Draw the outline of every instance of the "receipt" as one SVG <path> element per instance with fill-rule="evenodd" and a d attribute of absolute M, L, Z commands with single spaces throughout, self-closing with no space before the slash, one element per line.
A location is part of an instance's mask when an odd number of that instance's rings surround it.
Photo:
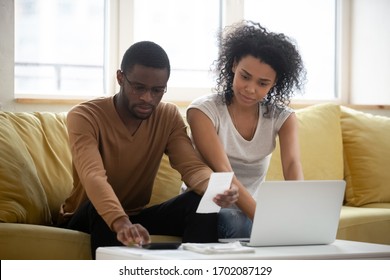
<path fill-rule="evenodd" d="M 233 176 L 233 172 L 217 172 L 211 174 L 208 186 L 198 206 L 196 213 L 218 213 L 221 207 L 214 203 L 213 199 L 217 194 L 221 194 L 225 191 L 229 189 L 232 181 Z"/>

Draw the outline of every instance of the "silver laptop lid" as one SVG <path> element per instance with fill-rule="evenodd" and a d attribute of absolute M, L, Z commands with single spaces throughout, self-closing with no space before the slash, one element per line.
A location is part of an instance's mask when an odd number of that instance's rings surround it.
<path fill-rule="evenodd" d="M 257 202 L 255 214 L 249 246 L 276 246 L 291 245 L 328 244 L 334 242 L 337 232 L 341 208 L 344 196 L 345 186 L 345 181 L 269 181 L 263 182 L 259 188 L 257 195 Z"/>

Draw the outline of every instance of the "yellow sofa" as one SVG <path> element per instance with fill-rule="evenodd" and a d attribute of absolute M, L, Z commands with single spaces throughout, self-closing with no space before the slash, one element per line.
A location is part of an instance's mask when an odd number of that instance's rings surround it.
<path fill-rule="evenodd" d="M 51 113 L 47 112 L 27 113 L 0 112 L 0 259 L 91 259 L 89 235 L 85 233 L 54 227 L 59 207 L 72 188 L 71 159 L 65 123 L 66 113 Z M 299 122 L 302 159 L 305 178 L 314 180 L 343 179 L 347 182 L 345 201 L 341 214 L 337 238 L 376 243 L 390 244 L 390 173 L 388 169 L 390 162 L 390 118 L 374 116 L 332 104 L 323 104 L 296 110 Z M 150 204 L 161 202 L 179 193 L 181 182 L 180 175 L 170 167 L 168 160 L 164 157 L 161 164 Z M 272 158 L 267 180 L 278 180 L 282 179 L 278 147 Z M 172 237 L 152 236 L 153 240 L 167 239 Z"/>

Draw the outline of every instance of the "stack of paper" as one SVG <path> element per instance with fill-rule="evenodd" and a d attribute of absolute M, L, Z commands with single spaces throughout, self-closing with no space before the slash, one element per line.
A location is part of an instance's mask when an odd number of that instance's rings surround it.
<path fill-rule="evenodd" d="M 186 243 L 182 244 L 182 249 L 187 250 L 199 253 L 208 254 L 226 254 L 247 253 L 253 253 L 255 252 L 254 248 L 246 247 L 241 245 L 239 241 L 235 241 L 237 242 L 218 244 L 211 244 L 213 245 L 202 243 Z"/>

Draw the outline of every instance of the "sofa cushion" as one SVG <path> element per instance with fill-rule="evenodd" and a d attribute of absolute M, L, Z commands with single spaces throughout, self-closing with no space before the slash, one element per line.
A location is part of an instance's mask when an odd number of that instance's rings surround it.
<path fill-rule="evenodd" d="M 24 142 L 24 139 L 19 135 L 18 130 L 22 130 L 23 125 L 14 120 L 18 118 L 13 114 L 0 112 L 0 208 L 0 222 L 17 223 L 48 224 L 51 222 L 51 215 L 44 189 L 40 181 L 32 158 Z"/>
<path fill-rule="evenodd" d="M 344 146 L 346 186 L 346 205 L 353 206 L 360 206 L 371 203 L 390 203 L 390 174 L 389 170 L 390 162 L 390 118 L 380 116 L 376 116 L 344 107 L 340 107 L 342 111 L 341 120 Z"/>
<path fill-rule="evenodd" d="M 66 113 L 35 112 L 37 113 L 28 114 L 25 119 L 30 137 L 26 136 L 25 142 L 32 158 L 39 177 L 46 194 L 53 221 L 55 223 L 59 212 L 59 208 L 71 191 L 73 185 L 72 166 L 72 161 L 68 138 L 66 123 Z"/>
<path fill-rule="evenodd" d="M 65 121 L 66 113 L 20 113 L 2 112 L 0 128 L 1 153 L 0 202 L 0 215 L 0 220 L 6 222 L 45 224 L 50 224 L 56 220 L 59 211 L 59 207 L 71 190 L 72 186 L 71 158 Z"/>
<path fill-rule="evenodd" d="M 150 206 L 164 202 L 175 196 L 176 196 L 180 193 L 180 189 L 182 182 L 180 173 L 171 167 L 169 161 L 168 156 L 164 155 L 161 161 L 159 169 L 155 180 L 153 189 L 151 199 L 148 206 Z"/>
<path fill-rule="evenodd" d="M 305 180 L 336 180 L 343 179 L 343 175 L 342 136 L 340 122 L 340 107 L 335 104 L 319 104 L 296 110 L 296 113 L 299 124 L 299 136 L 301 155 L 301 159 Z M 284 180 L 281 164 L 279 143 L 278 142 L 272 156 L 270 166 L 267 175 L 267 180 Z"/>

